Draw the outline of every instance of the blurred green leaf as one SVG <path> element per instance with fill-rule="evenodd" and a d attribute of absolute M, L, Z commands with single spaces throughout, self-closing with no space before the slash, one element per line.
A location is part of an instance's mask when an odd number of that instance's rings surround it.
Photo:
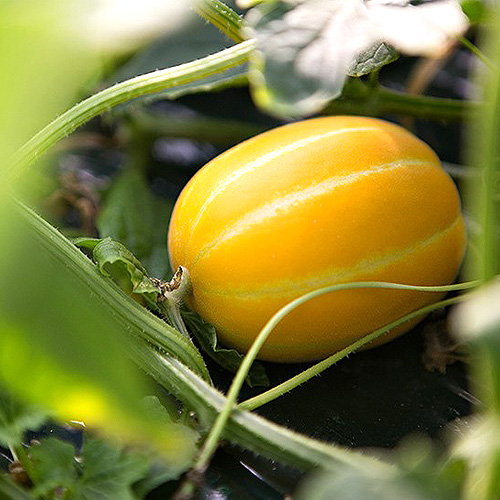
<path fill-rule="evenodd" d="M 70 498 L 74 500 L 100 500 L 104 499 L 123 500 L 133 500 L 137 498 L 132 489 L 133 484 L 147 476 L 151 459 L 147 453 L 133 450 L 123 450 L 119 446 L 96 438 L 86 439 L 80 454 L 76 457 L 74 448 L 72 444 L 53 438 L 43 439 L 39 444 L 31 446 L 29 452 L 31 459 L 31 478 L 34 484 L 33 494 L 40 498 Z"/>
<path fill-rule="evenodd" d="M 184 460 L 194 452 L 185 444 L 182 437 L 169 428 L 156 428 L 139 406 L 139 400 L 147 391 L 146 381 L 128 358 L 124 343 L 123 322 L 102 299 L 105 292 L 93 286 L 98 275 L 94 265 L 56 231 L 30 211 L 12 199 L 12 193 L 18 186 L 6 185 L 3 176 L 0 180 L 0 296 L 0 381 L 21 404 L 38 405 L 62 419 L 78 419 L 123 439 L 154 442 L 168 455 Z M 76 16 L 82 3 L 74 0 L 19 0 L 15 2 L 0 2 L 0 15 L 2 19 L 0 69 L 3 76 L 0 82 L 0 124 L 2 131 L 0 139 L 1 176 L 10 170 L 9 155 L 33 133 L 76 100 L 82 84 L 94 75 L 101 62 L 100 57 L 81 41 L 80 35 L 73 30 L 79 20 L 67 15 L 73 8 Z M 106 286 L 104 278 L 100 277 L 104 290 Z"/>
<path fill-rule="evenodd" d="M 462 9 L 469 19 L 472 24 L 477 24 L 485 20 L 488 13 L 487 5 L 485 4 L 484 0 L 461 0 L 460 2 Z"/>
<path fill-rule="evenodd" d="M 241 353 L 234 349 L 223 348 L 218 345 L 217 334 L 214 326 L 204 321 L 197 313 L 190 311 L 182 310 L 182 316 L 186 323 L 189 331 L 194 335 L 200 344 L 204 352 L 208 354 L 214 361 L 227 370 L 233 373 L 237 371 L 244 357 Z M 246 382 L 250 387 L 259 386 L 263 386 L 267 387 L 270 383 L 263 365 L 258 362 L 254 362 L 246 378 Z"/>
<path fill-rule="evenodd" d="M 191 443 L 185 443 L 183 433 L 173 426 L 158 426 L 140 406 L 140 399 L 147 391 L 145 381 L 128 358 L 124 338 L 125 331 L 134 330 L 135 316 L 129 317 L 131 309 L 118 307 L 129 300 L 110 287 L 90 261 L 42 220 L 21 211 L 10 221 L 16 229 L 16 239 L 11 241 L 12 254 L 0 253 L 0 267 L 2 271 L 2 284 L 9 283 L 8 290 L 0 304 L 0 378 L 16 398 L 43 406 L 63 419 L 83 420 L 87 425 L 98 428 L 126 440 L 151 442 L 160 447 L 167 456 L 183 462 L 191 457 L 194 451 Z M 101 300 L 106 289 L 120 303 L 110 308 L 110 300 Z M 184 346 L 197 355 L 193 347 L 180 335 L 175 342 Z M 140 331 L 148 329 L 146 317 Z M 16 210 L 9 206 L 9 215 L 16 214 Z M 5 217 L 0 224 L 0 234 L 5 225 Z M 96 280 L 100 283 L 100 289 L 95 288 Z"/>
<path fill-rule="evenodd" d="M 496 500 L 500 491 L 500 422 L 499 415 L 488 412 L 486 414 L 471 420 L 465 428 L 460 439 L 454 445 L 451 451 L 452 459 L 464 461 L 468 466 L 467 475 L 461 498 L 465 500 Z"/>
<path fill-rule="evenodd" d="M 6 447 L 19 445 L 22 441 L 26 430 L 36 430 L 47 418 L 46 413 L 39 407 L 22 403 L 10 397 L 5 391 L 0 388 L 0 445 Z"/>
<path fill-rule="evenodd" d="M 34 484 L 33 495 L 39 497 L 54 496 L 55 490 L 60 490 L 67 495 L 66 491 L 73 492 L 78 478 L 74 456 L 75 451 L 72 444 L 53 438 L 43 439 L 39 444 L 30 447 L 29 451 L 32 464 L 32 469 L 30 477 Z"/>
<path fill-rule="evenodd" d="M 143 174 L 138 168 L 126 168 L 114 182 L 103 203 L 101 211 L 97 220 L 97 226 L 100 234 L 103 238 L 110 237 L 120 242 L 136 256 L 138 261 L 142 262 L 152 277 L 164 279 L 170 271 L 166 243 L 166 235 L 172 207 L 171 203 L 155 197 L 151 192 Z"/>
<path fill-rule="evenodd" d="M 450 481 L 446 482 L 436 475 L 436 469 L 429 468 L 424 471 L 406 471 L 395 467 L 391 474 L 380 474 L 380 471 L 367 469 L 363 470 L 346 467 L 341 467 L 332 471 L 312 475 L 302 484 L 295 500 L 358 500 L 363 499 L 382 500 L 457 500 L 460 496 L 459 483 Z"/>
<path fill-rule="evenodd" d="M 308 115 L 318 111 L 329 101 L 340 95 L 347 75 L 359 76 L 370 72 L 394 60 L 396 56 L 395 50 L 383 43 L 371 39 L 371 34 L 364 16 L 363 5 L 359 2 L 345 2 L 341 0 L 308 0 L 300 2 L 279 1 L 262 3 L 252 9 L 246 17 L 249 27 L 249 35 L 257 39 L 258 46 L 250 60 L 250 78 L 257 103 L 275 114 L 291 117 Z"/>
<path fill-rule="evenodd" d="M 150 465 L 150 458 L 145 452 L 141 453 L 130 450 L 123 450 L 102 440 L 91 439 L 84 444 L 81 456 L 83 469 L 74 500 L 100 500 L 104 499 L 133 500 L 137 497 L 133 492 L 132 485 L 146 476 Z"/>

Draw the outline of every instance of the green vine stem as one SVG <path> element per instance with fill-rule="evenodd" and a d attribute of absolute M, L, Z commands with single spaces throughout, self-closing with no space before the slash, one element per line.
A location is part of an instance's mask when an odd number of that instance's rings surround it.
<path fill-rule="evenodd" d="M 255 339 L 243 360 L 234 378 L 227 394 L 226 400 L 213 425 L 206 439 L 190 474 L 177 492 L 176 499 L 190 498 L 197 487 L 197 483 L 205 471 L 218 445 L 225 428 L 236 405 L 237 398 L 252 364 L 260 350 L 272 331 L 283 318 L 300 305 L 307 301 L 324 294 L 336 291 L 366 288 L 378 288 L 432 292 L 445 292 L 468 289 L 478 286 L 478 282 L 472 282 L 442 286 L 417 286 L 383 282 L 352 282 L 325 287 L 315 290 L 296 299 L 279 310 L 266 324 Z M 396 327 L 408 321 L 437 309 L 451 305 L 463 300 L 464 296 L 458 296 L 429 305 L 412 312 L 392 322 L 364 337 L 286 382 L 256 397 L 242 403 L 237 407 L 252 410 L 273 400 L 317 375 L 340 360 Z"/>
<path fill-rule="evenodd" d="M 440 301 L 414 311 L 378 329 L 322 361 L 316 364 L 275 387 L 243 402 L 239 404 L 239 407 L 249 410 L 253 410 L 276 399 L 316 376 L 339 361 L 401 324 L 427 314 L 435 310 L 449 306 L 459 302 L 465 300 L 465 296 L 459 296 Z M 392 286 L 386 288 L 397 288 Z M 470 284 L 461 284 L 461 286 Z"/>
<path fill-rule="evenodd" d="M 469 40 L 464 37 L 460 37 L 460 43 L 465 47 L 486 65 L 490 70 L 494 70 L 495 68 L 494 64 L 491 61 L 480 49 Z"/>
<path fill-rule="evenodd" d="M 243 22 L 241 17 L 234 11 L 220 0 L 200 0 L 194 5 L 194 10 L 202 17 L 213 24 L 215 26 L 227 36 L 238 43 L 244 40 L 240 32 Z"/>
<path fill-rule="evenodd" d="M 365 468 L 376 468 L 382 472 L 392 469 L 391 466 L 362 453 L 313 439 L 271 422 L 258 415 L 235 407 L 223 431 L 223 438 L 255 453 L 305 471 L 311 470 L 317 467 L 332 468 L 342 464 L 348 464 L 354 467 Z M 216 417 L 223 409 L 226 399 L 219 391 L 202 380 L 194 373 L 177 360 L 169 356 L 150 349 L 146 344 L 135 341 L 129 344 L 134 360 L 159 383 L 191 409 L 195 411 L 200 424 L 206 429 L 210 428 Z"/>
<path fill-rule="evenodd" d="M 460 120 L 471 116 L 482 108 L 481 103 L 477 102 L 435 97 L 423 95 L 413 95 L 400 92 L 381 86 L 371 87 L 360 80 L 354 79 L 347 82 L 342 96 L 330 102 L 322 112 L 324 114 L 349 114 L 379 116 L 392 113 L 402 115 L 408 115 L 416 118 L 446 120 Z"/>
<path fill-rule="evenodd" d="M 108 88 L 92 96 L 76 105 L 58 117 L 27 142 L 11 159 L 12 165 L 8 180 L 18 177 L 26 167 L 30 165 L 47 152 L 52 146 L 89 120 L 113 107 L 144 95 L 156 93 L 163 90 L 185 84 L 221 72 L 245 62 L 254 46 L 254 42 L 249 40 L 196 61 L 142 75 L 122 82 Z"/>

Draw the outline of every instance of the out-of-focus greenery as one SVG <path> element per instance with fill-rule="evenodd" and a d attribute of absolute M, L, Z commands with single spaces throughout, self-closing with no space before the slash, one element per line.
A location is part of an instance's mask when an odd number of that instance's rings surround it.
<path fill-rule="evenodd" d="M 140 399 L 156 390 L 135 364 L 162 384 L 190 410 L 196 410 L 202 432 L 206 432 L 227 401 L 212 386 L 202 358 L 190 340 L 122 293 L 117 285 L 154 311 L 159 292 L 149 280 L 148 271 L 164 279 L 169 273 L 162 239 L 171 206 L 152 197 L 141 165 L 129 165 L 113 185 L 97 224 L 102 236 L 119 239 L 127 249 L 110 240 L 80 240 L 78 245 L 92 251 L 95 264 L 17 198 L 30 195 L 32 170 L 24 170 L 23 178 L 12 181 L 10 156 L 37 131 L 76 102 L 89 82 L 97 81 L 103 68 L 103 49 L 80 31 L 99 0 L 84 7 L 76 0 L 0 1 L 0 74 L 0 159 L 0 387 L 0 442 L 22 463 L 34 486 L 30 493 L 39 498 L 51 498 L 62 489 L 67 498 L 96 499 L 95 493 L 125 500 L 139 498 L 160 481 L 173 479 L 192 465 L 198 437 L 184 411 L 181 421 L 158 404 L 145 406 Z M 389 456 L 390 465 L 292 433 L 241 409 L 233 411 L 221 432 L 228 441 L 307 471 L 318 466 L 321 472 L 303 485 L 297 497 L 310 500 L 346 500 L 370 496 L 379 499 L 439 499 L 492 500 L 500 498 L 500 325 L 498 284 L 492 280 L 499 274 L 498 133 L 500 126 L 500 13 L 490 13 L 483 45 L 492 68 L 477 79 L 486 105 L 481 108 L 466 103 L 393 93 L 372 83 L 349 82 L 340 100 L 332 102 L 327 110 L 344 109 L 375 114 L 396 102 L 399 110 L 455 118 L 472 110 L 470 156 L 478 180 L 469 193 L 476 230 L 473 275 L 488 283 L 455 312 L 454 328 L 471 347 L 475 388 L 484 403 L 471 432 L 453 444 L 452 452 L 440 457 L 428 442 L 413 443 Z M 294 102 L 314 96 L 313 106 L 300 109 L 315 110 L 340 92 L 346 75 L 337 73 L 335 82 L 311 78 L 307 59 L 305 86 L 294 87 L 295 60 L 266 60 L 266 69 L 252 39 L 220 55 L 159 77 L 167 89 L 179 74 L 187 76 L 182 86 L 153 97 L 162 98 L 246 82 L 246 61 L 252 53 L 254 85 L 261 86 L 265 75 L 286 90 L 272 109 L 274 96 L 268 87 L 265 104 L 275 113 L 290 114 Z M 50 419 L 82 421 L 108 438 L 87 440 L 80 452 L 86 463 L 82 469 L 70 444 L 50 439 L 31 449 L 29 458 L 21 444 L 23 433 Z M 262 4 L 248 17 L 258 39 L 271 25 L 273 42 L 283 17 L 302 2 L 272 2 L 241 2 L 247 5 Z M 202 14 L 239 41 L 241 20 L 218 0 L 205 0 Z M 0 475 L 0 497 L 23 500 L 31 496 Z M 207 349 L 215 349 L 217 339 L 208 325 L 187 316 L 192 330 L 201 329 Z M 480 29 L 487 7 L 482 2 L 463 2 Z M 135 81 L 116 90 L 120 104 L 141 92 Z M 123 443 L 145 444 L 157 450 L 153 460 L 141 451 L 124 452 Z M 368 59 L 368 73 L 393 59 L 375 50 L 377 57 Z M 122 76 L 143 67 L 140 58 L 130 62 Z M 346 8 L 344 3 L 332 0 L 329 17 Z M 302 1 L 307 11 L 328 2 Z M 233 43 L 216 36 L 214 50 Z M 93 110 L 83 108 L 79 124 L 93 116 Z M 296 32 L 319 34 L 292 23 Z M 157 456 L 161 471 L 151 473 Z M 131 486 L 142 483 L 142 494 Z M 232 355 L 231 369 L 240 361 Z M 146 83 L 159 75 L 144 76 Z M 165 40 L 156 47 L 172 46 Z M 251 374 L 263 381 L 262 372 Z M 323 55 L 332 55 L 320 44 Z"/>

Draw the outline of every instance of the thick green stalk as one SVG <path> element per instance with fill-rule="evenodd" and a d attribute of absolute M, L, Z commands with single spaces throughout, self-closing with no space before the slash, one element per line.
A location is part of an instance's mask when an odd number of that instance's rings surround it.
<path fill-rule="evenodd" d="M 485 44 L 485 52 L 490 59 L 494 68 L 486 75 L 480 75 L 485 90 L 484 95 L 485 105 L 477 121 L 473 124 L 472 133 L 473 141 L 469 150 L 470 162 L 480 173 L 472 193 L 475 206 L 473 210 L 480 227 L 478 242 L 478 256 L 474 271 L 474 275 L 485 281 L 492 279 L 500 270 L 499 260 L 500 256 L 500 244 L 498 232 L 500 221 L 500 205 L 498 201 L 498 177 L 500 170 L 499 156 L 500 151 L 500 13 L 498 7 L 496 14 L 492 16 L 491 30 Z"/>
<path fill-rule="evenodd" d="M 223 438 L 246 449 L 266 457 L 307 471 L 318 467 L 331 468 L 344 464 L 362 468 L 377 467 L 382 473 L 391 467 L 376 459 L 348 449 L 309 438 L 273 423 L 255 414 L 236 408 L 231 414 L 223 431 Z M 202 426 L 206 429 L 212 425 L 216 417 L 222 410 L 226 401 L 224 396 L 175 359 L 152 350 L 145 344 L 134 342 L 130 347 L 134 361 L 189 408 L 195 411 Z"/>
<path fill-rule="evenodd" d="M 27 166 L 33 163 L 47 152 L 50 148 L 77 128 L 96 116 L 118 105 L 129 101 L 138 97 L 159 92 L 163 90 L 189 83 L 226 70 L 245 62 L 254 46 L 254 41 L 246 41 L 199 60 L 139 76 L 114 85 L 86 99 L 61 115 L 39 132 L 18 151 L 11 160 L 12 165 L 9 177 L 12 179 L 18 177 Z"/>

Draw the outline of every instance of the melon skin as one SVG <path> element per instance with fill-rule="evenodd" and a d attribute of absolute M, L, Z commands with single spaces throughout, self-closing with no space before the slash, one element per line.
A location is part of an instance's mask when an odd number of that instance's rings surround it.
<path fill-rule="evenodd" d="M 430 148 L 408 131 L 394 124 L 373 118 L 337 116 L 307 120 L 279 127 L 241 143 L 217 157 L 200 170 L 185 187 L 175 205 L 168 236 L 169 254 L 173 267 L 181 265 L 189 269 L 193 291 L 187 301 L 190 307 L 215 326 L 222 343 L 245 353 L 259 331 L 277 310 L 295 298 L 320 287 L 353 281 L 388 281 L 418 285 L 443 285 L 453 282 L 463 257 L 466 237 L 457 189 Z M 441 294 L 398 290 L 358 289 L 326 294 L 301 305 L 277 326 L 260 352 L 260 359 L 282 362 L 302 362 L 324 358 L 374 330 L 413 310 L 439 299 Z M 412 327 L 415 321 L 386 334 L 381 341 L 386 341 Z"/>

